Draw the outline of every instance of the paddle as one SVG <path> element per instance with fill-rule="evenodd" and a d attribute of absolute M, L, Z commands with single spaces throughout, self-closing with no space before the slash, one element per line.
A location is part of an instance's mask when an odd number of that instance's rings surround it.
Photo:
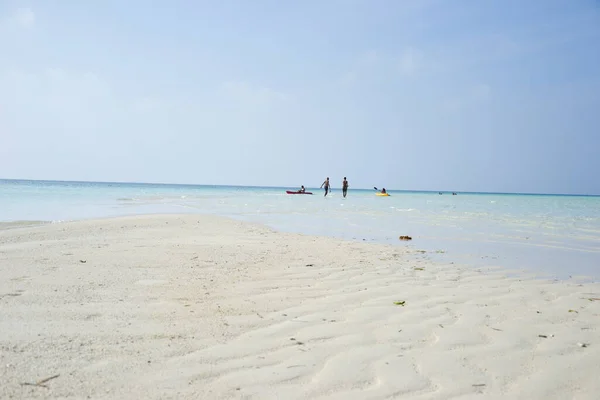
<path fill-rule="evenodd" d="M 373 187 L 373 189 L 379 192 L 382 192 L 380 191 L 379 190 L 377 187 Z M 387 195 L 387 192 L 386 193 Z"/>

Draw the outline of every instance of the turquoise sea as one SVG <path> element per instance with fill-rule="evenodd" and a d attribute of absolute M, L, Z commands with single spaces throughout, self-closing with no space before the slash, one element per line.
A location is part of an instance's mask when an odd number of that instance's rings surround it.
<path fill-rule="evenodd" d="M 213 214 L 262 223 L 281 231 L 323 235 L 362 241 L 386 243 L 425 250 L 434 257 L 447 261 L 474 266 L 498 266 L 513 269 L 524 269 L 546 277 L 565 278 L 582 275 L 600 281 L 600 196 L 590 196 L 460 193 L 454 196 L 450 193 L 398 191 L 390 191 L 391 197 L 378 197 L 373 190 L 350 190 L 347 199 L 343 198 L 338 187 L 325 199 L 321 190 L 312 188 L 314 195 L 287 195 L 284 188 L 154 184 L 0 180 L 0 229 L 13 229 L 33 223 L 46 222 L 59 223 L 63 221 L 137 214 L 162 213 L 190 213 Z M 399 242 L 398 235 L 409 235 L 414 239 L 410 242 Z"/>

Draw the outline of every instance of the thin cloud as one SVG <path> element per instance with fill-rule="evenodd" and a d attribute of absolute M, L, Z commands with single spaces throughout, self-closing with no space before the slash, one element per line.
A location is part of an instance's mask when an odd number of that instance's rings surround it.
<path fill-rule="evenodd" d="M 489 84 L 481 83 L 468 88 L 461 93 L 447 99 L 442 104 L 442 110 L 447 112 L 454 113 L 461 111 L 467 108 L 485 104 L 490 98 L 492 94 L 492 89 Z"/>
<path fill-rule="evenodd" d="M 48 68 L 39 70 L 16 69 L 4 70 L 0 71 L 0 102 L 16 105 L 27 105 L 31 108 L 38 107 L 42 110 L 57 109 L 67 112 L 76 113 L 92 104 L 94 109 L 100 106 L 109 107 L 112 99 L 110 86 L 94 73 L 71 71 L 60 68 Z"/>
<path fill-rule="evenodd" d="M 410 76 L 414 75 L 417 71 L 420 65 L 420 54 L 413 49 L 408 47 L 404 52 L 400 58 L 399 65 L 399 69 L 401 74 L 406 76 Z"/>
<path fill-rule="evenodd" d="M 33 28 L 35 24 L 36 20 L 35 14 L 31 8 L 20 8 L 12 15 L 11 21 L 16 25 L 23 28 L 28 29 Z"/>
<path fill-rule="evenodd" d="M 158 99 L 153 97 L 145 96 L 147 97 L 142 97 L 137 99 L 133 101 L 132 107 L 135 112 L 141 113 L 152 112 L 163 108 L 164 104 Z"/>
<path fill-rule="evenodd" d="M 339 85 L 344 86 L 349 86 L 355 84 L 361 76 L 364 76 L 372 72 L 374 68 L 376 68 L 377 64 L 381 63 L 382 59 L 381 55 L 375 50 L 370 50 L 363 53 L 354 61 L 349 69 L 344 73 L 341 76 L 338 80 Z"/>
<path fill-rule="evenodd" d="M 339 83 L 343 86 L 349 86 L 353 84 L 357 81 L 357 76 L 356 72 L 352 71 L 348 71 L 340 78 Z"/>
<path fill-rule="evenodd" d="M 407 47 L 400 56 L 387 54 L 372 50 L 362 53 L 345 73 L 340 76 L 337 81 L 340 86 L 351 86 L 360 81 L 371 81 L 379 79 L 393 79 L 399 74 L 405 77 L 409 77 L 417 74 L 422 67 L 422 53 L 411 47 Z"/>
<path fill-rule="evenodd" d="M 478 84 L 471 89 L 471 95 L 474 100 L 478 100 L 481 101 L 486 100 L 490 97 L 491 93 L 491 89 L 489 85 L 485 84 Z"/>
<path fill-rule="evenodd" d="M 227 98 L 246 103 L 250 105 L 259 105 L 270 104 L 285 101 L 289 98 L 285 93 L 266 87 L 256 86 L 246 82 L 234 81 L 229 81 L 222 84 L 219 90 L 219 93 Z"/>
<path fill-rule="evenodd" d="M 375 50 L 370 50 L 363 54 L 359 60 L 359 65 L 362 66 L 371 66 L 375 64 L 380 61 L 381 57 L 377 51 Z"/>

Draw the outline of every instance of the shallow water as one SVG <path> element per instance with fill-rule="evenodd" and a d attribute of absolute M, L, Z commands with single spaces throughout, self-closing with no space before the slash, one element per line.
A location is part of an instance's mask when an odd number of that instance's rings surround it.
<path fill-rule="evenodd" d="M 373 190 L 351 190 L 345 200 L 338 189 L 325 198 L 318 189 L 311 189 L 316 195 L 287 195 L 283 188 L 68 182 L 18 181 L 0 180 L 0 229 L 44 221 L 54 222 L 114 216 L 155 213 L 196 213 L 221 215 L 265 224 L 279 230 L 393 244 L 426 250 L 444 261 L 470 264 L 474 266 L 489 265 L 528 270 L 550 277 L 566 278 L 572 275 L 585 275 L 600 280 L 600 197 L 542 195 L 460 193 L 456 196 L 427 192 L 390 192 L 390 197 L 376 197 Z M 398 235 L 409 235 L 414 239 L 409 242 L 399 242 Z"/>

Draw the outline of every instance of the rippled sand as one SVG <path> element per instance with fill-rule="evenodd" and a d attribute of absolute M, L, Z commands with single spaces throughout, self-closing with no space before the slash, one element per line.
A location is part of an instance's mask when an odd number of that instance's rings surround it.
<path fill-rule="evenodd" d="M 426 253 L 389 246 L 347 242 L 326 238 L 278 233 L 262 226 L 205 216 L 149 216 L 57 224 L 0 231 L 0 370 L 2 374 L 0 398 L 237 399 L 374 399 L 397 398 L 422 399 L 480 398 L 491 399 L 595 399 L 600 391 L 600 284 L 544 281 L 512 276 L 498 269 L 467 269 L 454 264 L 435 264 Z"/>

